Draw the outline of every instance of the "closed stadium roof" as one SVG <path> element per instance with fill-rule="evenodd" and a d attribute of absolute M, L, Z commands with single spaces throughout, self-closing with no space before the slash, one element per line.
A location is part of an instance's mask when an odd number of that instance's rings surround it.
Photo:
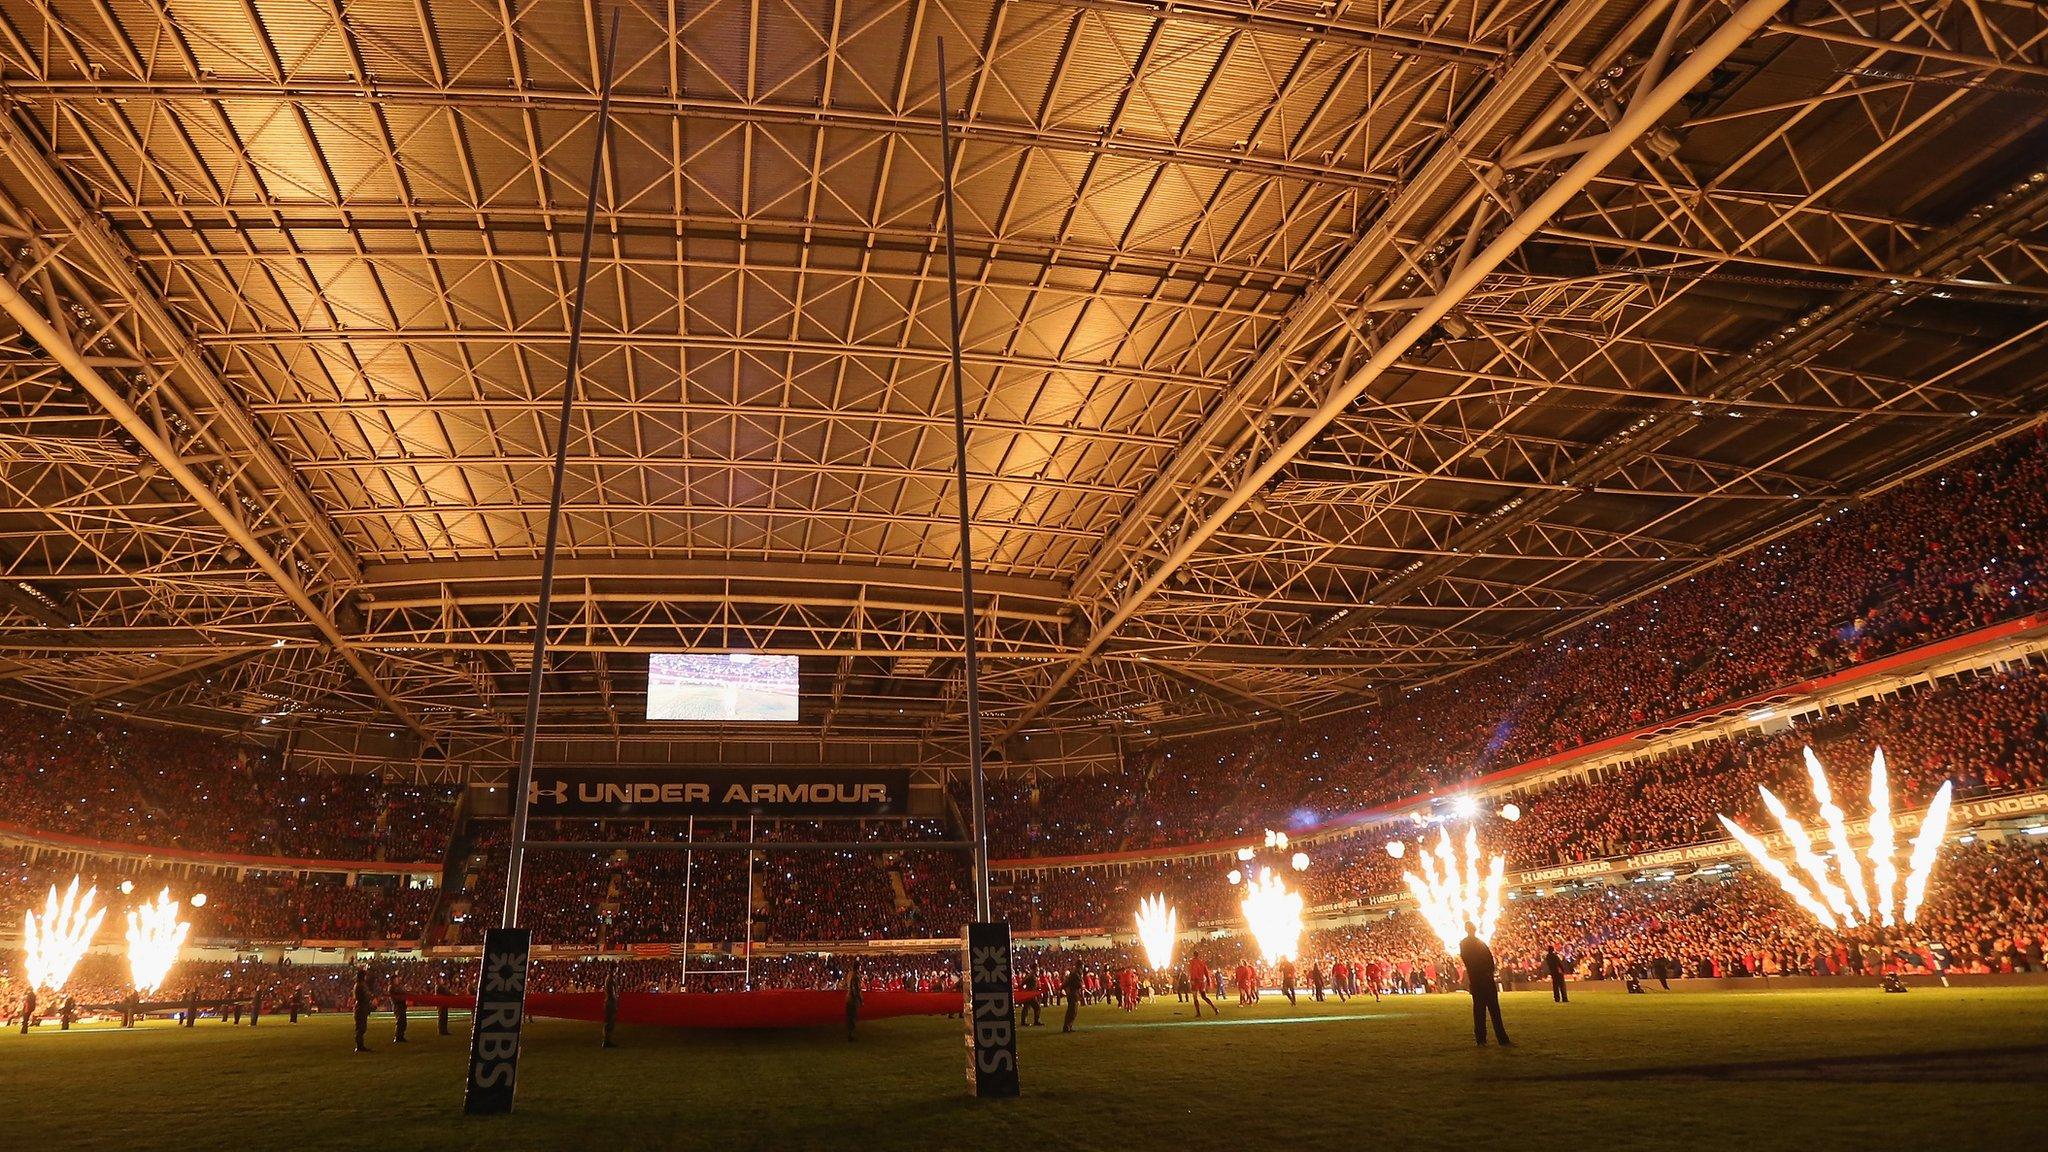
<path fill-rule="evenodd" d="M 996 764 L 1060 770 L 1110 761 L 1123 738 L 1318 713 L 1488 657 L 2037 420 L 2048 282 L 2048 10 L 2022 0 L 1429 0 L 1082 0 L 626 4 L 613 131 L 600 189 L 584 371 L 572 425 L 544 756 L 957 763 L 964 731 L 939 178 L 937 37 L 953 60 L 973 528 Z M 0 305 L 0 692 L 21 700 L 288 735 L 308 764 L 494 768 L 510 757 L 522 700 L 595 112 L 599 13 L 580 3 L 0 0 Z M 792 730 L 685 728 L 639 721 L 648 652 L 760 650 L 806 656 L 804 720 Z"/>

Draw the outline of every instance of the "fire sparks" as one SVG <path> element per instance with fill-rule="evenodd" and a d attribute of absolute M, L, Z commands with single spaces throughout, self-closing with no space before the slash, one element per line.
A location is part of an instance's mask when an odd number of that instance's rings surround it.
<path fill-rule="evenodd" d="M 1170 969 L 1173 964 L 1178 925 L 1176 908 L 1169 906 L 1164 895 L 1156 895 L 1142 900 L 1136 916 L 1137 932 L 1151 968 L 1157 970 Z"/>
<path fill-rule="evenodd" d="M 1947 826 L 1952 798 L 1952 783 L 1944 783 L 1929 806 L 1911 846 L 1902 902 L 1898 898 L 1899 881 L 1887 767 L 1882 749 L 1876 751 L 1871 769 L 1868 862 L 1868 878 L 1852 844 L 1846 816 L 1834 801 L 1825 772 L 1810 747 L 1803 756 L 1821 819 L 1830 843 L 1832 859 L 1816 854 L 1809 832 L 1767 787 L 1758 787 L 1766 807 L 1779 824 L 1790 851 L 1804 878 L 1774 856 L 1762 841 L 1722 814 L 1721 822 L 1764 871 L 1774 879 L 1794 901 L 1830 931 L 1874 922 L 1889 927 L 1897 922 L 1912 923 L 1917 916 Z"/>
<path fill-rule="evenodd" d="M 1419 903 L 1423 915 L 1449 952 L 1456 953 L 1467 923 L 1472 924 L 1479 939 L 1490 942 L 1500 914 L 1505 874 L 1504 855 L 1492 854 L 1483 877 L 1480 871 L 1480 851 L 1475 830 L 1467 828 L 1462 862 L 1447 829 L 1441 832 L 1437 847 L 1420 846 L 1421 873 L 1406 871 L 1402 876 Z"/>
<path fill-rule="evenodd" d="M 105 909 L 93 910 L 97 888 L 88 888 L 81 899 L 78 889 L 80 879 L 75 876 L 61 900 L 54 884 L 49 890 L 41 920 L 31 911 L 24 913 L 25 974 L 31 986 L 44 988 L 52 992 L 61 991 L 78 962 L 86 952 L 105 915 Z"/>
<path fill-rule="evenodd" d="M 1289 889 L 1282 875 L 1269 869 L 1261 869 L 1260 877 L 1249 882 L 1241 905 L 1249 930 L 1258 944 L 1263 957 L 1269 964 L 1297 957 L 1300 937 L 1304 929 L 1303 918 L 1304 903 L 1301 894 Z"/>
<path fill-rule="evenodd" d="M 161 987 L 189 931 L 190 924 L 178 919 L 179 903 L 170 899 L 167 887 L 154 901 L 127 913 L 127 933 L 128 953 L 134 989 L 142 996 L 149 996 Z"/>

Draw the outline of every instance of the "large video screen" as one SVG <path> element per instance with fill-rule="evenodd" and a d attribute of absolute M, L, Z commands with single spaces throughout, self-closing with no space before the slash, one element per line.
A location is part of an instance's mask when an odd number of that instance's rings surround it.
<path fill-rule="evenodd" d="M 646 718 L 651 721 L 790 722 L 798 721 L 799 681 L 797 657 L 736 652 L 711 654 L 657 653 L 650 656 Z"/>

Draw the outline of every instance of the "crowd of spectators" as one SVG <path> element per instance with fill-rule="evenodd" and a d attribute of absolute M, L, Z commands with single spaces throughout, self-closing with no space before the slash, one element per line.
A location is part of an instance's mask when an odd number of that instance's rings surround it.
<path fill-rule="evenodd" d="M 372 777 L 293 773 L 281 769 L 275 755 L 211 735 L 63 715 L 0 702 L 0 824 L 117 843 L 229 854 L 350 860 L 431 861 L 441 856 L 454 806 L 452 789 L 387 784 Z"/>
<path fill-rule="evenodd" d="M 2030 436 L 1882 496 L 1505 659 L 1333 718 L 1177 743 L 1133 755 L 1121 774 L 996 784 L 990 824 L 998 855 L 1048 855 L 1199 843 L 1300 826 L 1428 790 L 2031 611 L 2048 601 L 2039 548 L 2048 511 L 2048 442 Z M 1759 783 L 1806 802 L 1800 745 L 1815 746 L 1843 797 L 1861 797 L 1873 748 L 1885 747 L 1899 807 L 1916 808 L 1946 779 L 1964 796 L 2048 787 L 2048 672 L 2022 664 L 1996 674 L 1863 703 L 1790 731 L 1711 740 L 1656 758 L 1514 795 L 1523 819 L 1486 822 L 1488 840 L 1519 870 L 1720 839 L 1719 813 L 1760 825 Z M 454 805 L 448 791 L 285 773 L 264 753 L 217 739 L 0 706 L 0 824 L 129 843 L 263 856 L 430 860 L 442 853 Z M 964 855 L 934 850 L 802 851 L 670 851 L 540 850 L 529 854 L 521 908 L 541 943 L 615 946 L 680 940 L 810 942 L 951 936 L 970 908 Z M 1512 959 L 1524 938 L 1554 937 L 1607 969 L 1637 967 L 1651 947 L 1689 970 L 1800 969 L 1860 941 L 1817 945 L 1796 919 L 1756 917 L 1773 896 L 1742 876 L 1659 888 L 1608 888 L 1518 904 L 1503 938 Z M 275 872 L 212 880 L 199 934 L 242 939 L 418 937 L 432 894 Z M 1236 913 L 1228 856 L 1012 874 L 996 896 L 1020 928 L 1124 928 L 1139 897 L 1165 891 L 1189 922 L 1228 922 Z M 1983 905 L 1929 913 L 1951 955 L 1982 955 L 1984 926 L 2016 914 L 2033 915 L 2003 945 L 2022 957 L 2039 944 L 2039 841 L 2032 857 L 1958 875 L 1985 879 Z M 1373 829 L 1316 848 L 1300 882 L 1314 905 L 1340 905 L 1399 890 L 1401 866 L 1384 849 L 1394 830 Z M 503 897 L 506 826 L 490 822 L 472 841 L 451 942 L 473 942 Z M 951 836 L 940 822 L 762 823 L 758 839 L 909 840 Z M 1343 929 L 1331 948 L 1368 947 L 1417 961 L 1432 947 L 1411 915 Z M 683 827 L 563 821 L 538 834 L 592 841 L 678 837 Z M 46 888 L 47 872 L 17 854 L 0 905 L 11 918 Z M 145 895 L 161 885 L 110 864 L 92 871 L 106 892 L 129 877 Z M 699 839 L 745 839 L 746 825 L 699 821 Z"/>
<path fill-rule="evenodd" d="M 191 924 L 194 942 L 417 941 L 435 897 L 435 890 L 412 888 L 399 877 L 375 876 L 350 886 L 342 876 L 213 871 L 186 873 L 102 858 L 45 855 L 35 860 L 26 848 L 0 848 L 0 924 L 18 927 L 25 911 L 41 912 L 51 887 L 64 891 L 76 877 L 81 891 L 93 890 L 97 907 L 108 910 L 102 936 L 117 938 L 127 909 L 148 902 L 165 890 L 181 905 L 180 918 Z M 193 897 L 204 895 L 204 906 L 195 906 Z"/>
<path fill-rule="evenodd" d="M 1757 790 L 1765 784 L 1797 807 L 1813 804 L 1800 748 L 1812 746 L 1828 771 L 1834 792 L 1849 808 L 1861 812 L 1875 748 L 1885 748 L 1893 804 L 1901 811 L 1922 807 L 1944 780 L 1953 782 L 1958 799 L 2048 787 L 2048 669 L 2021 663 L 2005 671 L 1866 701 L 1780 733 L 1715 739 L 1601 773 L 1489 798 L 1479 823 L 1486 848 L 1505 854 L 1511 873 L 1726 839 L 1718 818 L 1723 812 L 1753 830 L 1773 827 Z M 1142 897 L 1163 892 L 1194 922 L 1224 922 L 1237 916 L 1237 892 L 1225 882 L 1238 860 L 1226 855 L 1138 864 L 1092 864 L 1009 873 L 1000 903 L 1017 923 L 1045 929 L 1127 927 Z M 1402 872 L 1411 866 L 1386 854 L 1389 839 L 1433 840 L 1439 833 L 1402 822 L 1372 827 L 1310 848 L 1311 868 L 1291 879 L 1313 907 L 1343 904 L 1403 890 Z M 1520 810 L 1514 823 L 1490 814 L 1509 801 Z M 1258 861 L 1284 867 L 1284 854 L 1260 853 Z"/>
<path fill-rule="evenodd" d="M 2041 970 L 2048 939 L 2048 857 L 2035 838 L 2017 837 L 1994 843 L 1956 844 L 1947 849 L 1928 906 L 1912 926 L 1823 931 L 1765 878 L 1750 869 L 1671 882 L 1646 881 L 1626 886 L 1600 887 L 1516 901 L 1504 918 L 1496 944 L 1504 969 L 1536 974 L 1544 948 L 1556 945 L 1583 978 L 1609 978 L 1659 970 L 1684 978 L 1873 972 L 1884 966 L 1963 972 Z"/>
<path fill-rule="evenodd" d="M 2005 672 L 1863 703 L 1793 732 L 1710 741 L 1650 760 L 1511 796 L 1523 813 L 1519 822 L 1483 819 L 1487 847 L 1504 851 L 1516 871 L 1721 839 L 1718 812 L 1763 826 L 1756 785 L 1766 783 L 1796 803 L 1809 802 L 1799 746 L 1816 746 L 1843 798 L 1862 796 L 1872 749 L 1884 745 L 1899 807 L 1917 808 L 1945 778 L 1964 796 L 2048 785 L 2042 749 L 2048 729 L 2048 672 L 2019 664 Z M 529 853 L 522 907 L 540 943 L 618 947 L 642 942 L 719 941 L 801 942 L 949 936 L 972 909 L 963 854 L 936 850 L 758 852 L 754 858 L 753 930 L 748 929 L 747 853 L 739 851 L 656 852 L 539 850 Z M 192 914 L 198 939 L 418 939 L 435 893 L 378 880 L 351 888 L 337 878 L 215 873 L 202 883 L 111 862 L 82 869 L 107 900 L 125 878 L 145 896 L 168 882 L 181 897 L 203 886 L 211 902 Z M 1140 898 L 1160 892 L 1172 897 L 1185 923 L 1230 924 L 1240 893 L 1225 880 L 1239 862 L 1227 854 L 1134 866 L 1061 868 L 1002 876 L 996 890 L 998 909 L 1022 930 L 1126 929 Z M 1373 828 L 1313 847 L 1307 872 L 1289 874 L 1315 908 L 1342 906 L 1401 890 L 1404 864 L 1386 854 L 1388 839 L 1434 835 L 1405 824 Z M 467 897 L 469 933 L 450 940 L 474 942 L 501 902 L 506 832 L 498 821 L 482 825 Z M 760 824 L 758 840 L 913 840 L 947 835 L 938 821 Z M 79 865 L 32 865 L 26 850 L 14 850 L 0 894 L 0 914 L 11 920 Z M 681 836 L 681 825 L 563 822 L 539 826 L 542 837 L 570 840 L 642 840 Z M 705 821 L 695 830 L 699 840 L 743 840 L 747 826 Z M 1287 868 L 1284 854 L 1262 854 L 1259 864 Z"/>
<path fill-rule="evenodd" d="M 688 853 L 675 850 L 604 851 L 544 849 L 529 852 L 522 881 L 521 913 L 540 943 L 624 945 L 643 942 L 718 941 L 836 941 L 954 935 L 972 907 L 962 854 L 936 849 L 756 851 L 751 870 L 745 850 L 707 848 Z M 753 831 L 757 841 L 861 842 L 945 839 L 944 826 L 934 821 L 763 822 Z M 508 826 L 493 822 L 478 837 L 478 866 L 466 895 L 483 914 L 466 917 L 466 940 L 476 940 L 503 900 Z M 537 828 L 536 839 L 656 841 L 682 838 L 681 825 L 561 821 Z M 747 823 L 699 820 L 694 828 L 697 841 L 744 842 L 749 834 Z M 753 884 L 752 929 L 748 929 L 750 875 Z"/>
<path fill-rule="evenodd" d="M 1873 753 L 1883 747 L 1895 806 L 1921 808 L 1944 781 L 1953 781 L 1957 797 L 2048 787 L 2048 761 L 2042 740 L 2048 736 L 2048 673 L 2032 667 L 1887 699 L 1867 702 L 1825 721 L 1778 734 L 1715 740 L 1602 774 L 1600 781 L 1570 781 L 1512 797 L 1525 812 L 1523 820 L 1494 829 L 1494 843 L 1521 869 L 1618 856 L 1725 838 L 1717 816 L 1724 813 L 1748 827 L 1770 826 L 1757 787 L 1765 784 L 1784 797 L 1804 800 L 1811 795 L 1801 757 L 1801 745 L 1814 747 L 1838 795 L 1859 800 L 1866 795 Z"/>
<path fill-rule="evenodd" d="M 1867 501 L 1836 509 L 1805 529 L 1502 659 L 1339 715 L 1165 744 L 1129 757 L 1122 771 L 1078 778 L 998 784 L 991 794 L 991 832 L 998 856 L 1054 855 L 1176 845 L 1255 834 L 1263 827 L 1293 827 L 1412 796 L 1710 707 L 1728 704 L 1927 642 L 2031 613 L 2048 606 L 2041 542 L 2048 537 L 2048 440 L 2035 433 Z"/>
<path fill-rule="evenodd" d="M 1752 871 L 1720 869 L 1686 878 L 1559 889 L 1510 901 L 1493 942 L 1505 978 L 1536 979 L 1545 949 L 1556 948 L 1575 978 L 1659 980 L 1853 974 L 1871 976 L 1883 971 L 1977 973 L 2042 971 L 2048 942 L 2048 857 L 2034 837 L 2014 836 L 2002 840 L 1954 845 L 1944 853 L 1940 880 L 1916 924 L 1884 930 L 1824 931 Z M 591 961 L 536 960 L 530 986 L 539 991 L 595 990 L 615 963 L 624 991 L 733 991 L 743 988 L 833 988 L 841 983 L 843 956 L 811 953 L 743 959 L 731 955 Z M 1452 991 L 1462 979 L 1456 960 L 1413 910 L 1395 909 L 1308 931 L 1302 940 L 1298 969 L 1374 971 L 1387 991 Z M 300 966 L 243 961 L 188 960 L 175 967 L 158 1001 L 264 997 L 274 1011 L 296 992 L 328 1012 L 344 1010 L 354 972 L 340 965 Z M 1015 970 L 1027 984 L 1042 977 L 1053 988 L 1072 965 L 1100 974 L 1146 963 L 1131 946 L 1070 948 L 1029 940 L 1020 947 Z M 958 952 L 938 951 L 869 957 L 863 964 L 867 987 L 930 991 L 958 988 Z M 460 992 L 475 987 L 475 960 L 377 961 L 379 987 L 396 980 L 416 993 L 443 987 Z M 84 958 L 65 990 L 83 1004 L 113 1004 L 127 993 L 121 957 L 103 951 Z M 1214 971 L 1249 964 L 1269 987 L 1278 975 L 1239 933 L 1182 945 L 1181 960 L 1197 947 Z M 0 955 L 0 1016 L 18 1009 L 23 989 L 15 957 Z"/>
<path fill-rule="evenodd" d="M 1594 884 L 1523 895 L 1506 905 L 1492 941 L 1503 975 L 1537 980 L 1545 950 L 1554 946 L 1578 979 L 1664 978 L 1669 979 L 1865 974 L 1886 970 L 1961 973 L 2043 971 L 2048 940 L 2048 853 L 2035 837 L 2016 836 L 2001 841 L 1950 845 L 1921 916 L 1913 925 L 1826 932 L 1767 880 L 1747 869 L 1720 869 L 1683 879 L 1645 879 L 1613 885 Z M 1351 916 L 1303 935 L 1299 968 L 1376 964 L 1390 985 L 1412 990 L 1439 990 L 1460 986 L 1458 963 L 1418 913 L 1401 907 Z M 1023 954 L 1020 970 L 1059 970 L 1077 959 L 1089 969 L 1113 969 L 1145 963 L 1131 946 Z M 1275 978 L 1244 933 L 1204 939 L 1199 946 L 1211 969 L 1250 963 L 1269 982 Z"/>

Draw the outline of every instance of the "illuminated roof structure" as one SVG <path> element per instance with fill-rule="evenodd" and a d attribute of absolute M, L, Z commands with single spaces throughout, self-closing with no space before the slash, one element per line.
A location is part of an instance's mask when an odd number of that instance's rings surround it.
<path fill-rule="evenodd" d="M 574 758 L 957 764 L 963 742 L 934 42 L 953 62 L 973 514 L 994 770 L 1071 771 L 1112 762 L 1127 740 L 1326 710 L 1493 655 L 2026 426 L 2042 411 L 2048 271 L 2048 10 L 2020 0 L 1430 0 L 1100 0 L 862 3 L 628 5 L 570 461 L 543 755 Z M 598 10 L 579 4 L 0 0 L 0 347 L 0 696 L 268 734 L 306 766 L 495 773 L 510 759 L 520 709 L 594 113 Z M 641 721 L 648 652 L 756 650 L 804 656 L 804 720 L 791 727 L 692 729 Z"/>

